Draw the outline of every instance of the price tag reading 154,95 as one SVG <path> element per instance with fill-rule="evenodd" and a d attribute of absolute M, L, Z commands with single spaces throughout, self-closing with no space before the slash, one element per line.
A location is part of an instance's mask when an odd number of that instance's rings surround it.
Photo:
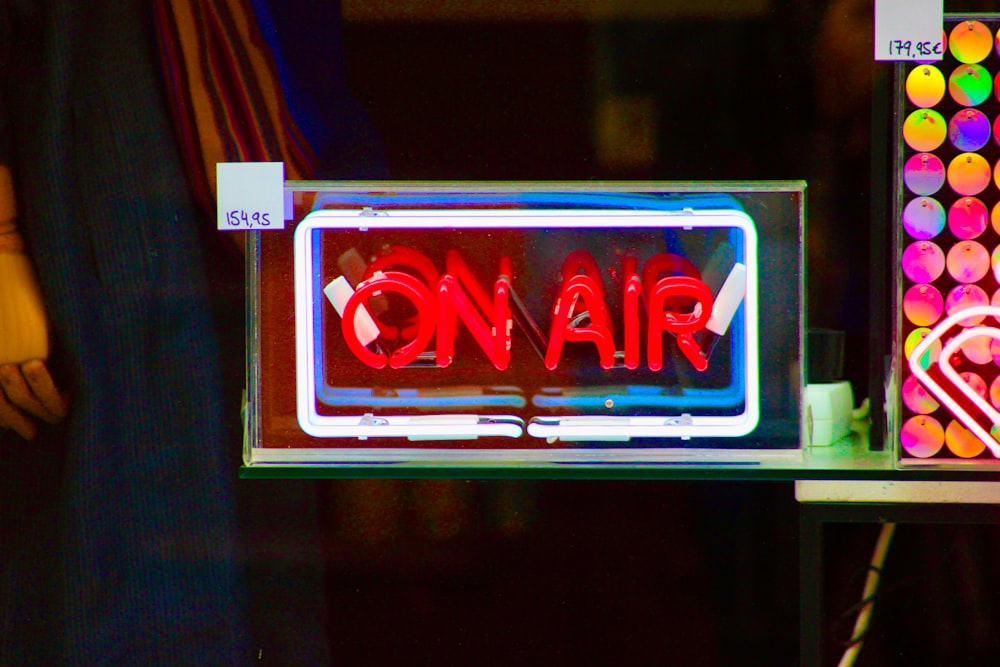
<path fill-rule="evenodd" d="M 244 230 L 270 229 L 272 225 L 270 213 L 263 211 L 250 211 L 242 210 L 237 210 L 225 211 L 226 221 L 229 228 Z"/>
<path fill-rule="evenodd" d="M 943 57 L 943 0 L 875 0 L 875 30 L 874 59 L 878 61 L 937 61 Z"/>
<path fill-rule="evenodd" d="M 248 162 L 244 163 L 218 163 L 216 172 L 217 180 L 217 229 L 224 231 L 263 231 L 284 229 L 284 165 L 280 162 Z"/>

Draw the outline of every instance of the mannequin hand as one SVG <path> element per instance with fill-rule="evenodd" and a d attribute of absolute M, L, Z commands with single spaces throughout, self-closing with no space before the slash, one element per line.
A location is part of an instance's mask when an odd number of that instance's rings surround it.
<path fill-rule="evenodd" d="M 11 429 L 27 440 L 33 439 L 38 433 L 33 417 L 49 423 L 57 423 L 66 417 L 69 402 L 57 389 L 44 362 L 36 359 L 20 364 L 5 364 L 0 367 L 0 428 Z"/>
<path fill-rule="evenodd" d="M 24 244 L 16 228 L 17 209 L 11 173 L 6 165 L 0 163 L 0 429 L 11 429 L 29 441 L 37 435 L 36 418 L 54 424 L 65 418 L 69 402 L 56 388 L 44 361 L 48 353 L 48 333 L 44 304 L 33 266 L 24 253 Z"/>
<path fill-rule="evenodd" d="M 37 433 L 36 420 L 56 422 L 66 415 L 66 402 L 56 389 L 44 361 L 48 354 L 48 333 L 46 313 L 40 289 L 30 259 L 20 252 L 18 239 L 10 231 L 0 237 L 6 244 L 0 251 L 0 428 L 11 429 L 26 439 L 33 439 Z"/>

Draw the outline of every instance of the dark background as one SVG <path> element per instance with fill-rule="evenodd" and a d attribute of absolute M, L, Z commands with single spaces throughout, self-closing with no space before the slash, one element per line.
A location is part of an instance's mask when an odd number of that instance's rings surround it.
<path fill-rule="evenodd" d="M 808 181 L 809 325 L 847 331 L 845 373 L 860 398 L 868 393 L 868 329 L 885 322 L 880 313 L 868 314 L 872 185 L 892 178 L 891 173 L 872 174 L 872 91 L 880 73 L 871 60 L 872 2 L 826 2 L 721 3 L 701 13 L 671 9 L 672 3 L 617 3 L 630 8 L 652 6 L 649 15 L 588 18 L 568 13 L 538 17 L 529 3 L 477 4 L 448 20 L 430 3 L 410 2 L 411 14 L 395 19 L 358 3 L 345 2 L 344 46 L 349 86 L 380 139 L 390 178 L 400 180 L 719 180 L 804 179 Z M 552 664 L 795 665 L 798 661 L 798 524 L 792 484 L 771 482 L 395 481 L 323 482 L 330 571 L 331 632 L 338 664 Z M 997 587 L 985 571 L 995 550 L 993 527 L 901 526 L 885 569 L 888 591 L 858 665 L 978 664 L 998 643 L 987 631 Z M 830 527 L 823 579 L 827 585 L 826 650 L 832 661 L 850 630 L 877 526 Z M 728 9 L 761 5 L 748 13 Z"/>

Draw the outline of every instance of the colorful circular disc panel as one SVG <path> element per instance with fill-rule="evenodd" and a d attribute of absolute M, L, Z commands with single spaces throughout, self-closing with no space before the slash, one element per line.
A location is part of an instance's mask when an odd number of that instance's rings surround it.
<path fill-rule="evenodd" d="M 904 167 L 904 182 L 909 190 L 917 195 L 931 195 L 938 191 L 945 182 L 946 176 L 944 164 L 938 156 L 928 153 L 921 153 L 912 156 L 908 159 Z"/>
<path fill-rule="evenodd" d="M 971 458 L 982 454 L 985 449 L 985 444 L 962 424 L 955 420 L 951 420 L 945 432 L 945 442 L 949 450 L 957 456 L 964 458 Z"/>
<path fill-rule="evenodd" d="M 963 241 L 952 246 L 947 255 L 946 264 L 949 274 L 957 281 L 963 283 L 976 283 L 988 274 L 991 266 L 990 254 L 983 245 L 975 241 Z"/>
<path fill-rule="evenodd" d="M 946 214 L 942 205 L 935 199 L 928 197 L 923 197 L 909 201 L 904 209 L 902 217 L 904 228 L 909 235 L 916 239 L 925 240 L 933 238 L 941 232 L 946 222 Z"/>
<path fill-rule="evenodd" d="M 971 20 L 958 23 L 952 30 L 949 37 L 948 49 L 955 59 L 962 63 L 978 63 L 986 58 L 993 47 L 993 37 L 988 27 L 980 21 Z"/>
<path fill-rule="evenodd" d="M 919 415 L 909 419 L 903 424 L 900 435 L 900 442 L 906 452 L 912 456 L 920 458 L 926 458 L 936 455 L 944 445 L 944 430 L 940 423 L 932 417 L 924 415 Z"/>
<path fill-rule="evenodd" d="M 913 412 L 926 415 L 932 413 L 938 409 L 939 404 L 927 390 L 919 382 L 914 376 L 910 376 L 903 383 L 901 391 L 901 395 L 904 405 Z"/>
<path fill-rule="evenodd" d="M 936 67 L 932 65 L 925 65 L 914 69 L 908 75 L 905 86 L 907 97 L 915 106 L 923 108 L 935 106 L 943 99 L 946 89 L 946 84 L 943 73 Z"/>
<path fill-rule="evenodd" d="M 903 126 L 903 133 L 904 139 L 909 147 L 918 152 L 928 152 L 937 149 L 944 141 L 947 135 L 947 124 L 940 113 L 931 109 L 916 109 L 905 119 Z"/>
<path fill-rule="evenodd" d="M 946 360 L 962 378 L 955 388 L 948 379 L 934 375 L 943 345 L 959 333 L 960 328 L 1000 326 L 1000 316 L 972 315 L 967 309 L 992 303 L 1000 308 L 1000 203 L 994 185 L 1000 188 L 1000 53 L 1000 19 L 968 16 L 961 20 L 947 19 L 942 60 L 911 63 L 904 73 L 903 112 L 893 120 L 904 144 L 897 163 L 898 225 L 902 226 L 898 249 L 897 316 L 903 354 L 897 407 L 903 411 L 897 426 L 902 457 L 976 459 L 990 454 L 989 446 L 972 432 L 980 429 L 960 410 L 950 411 L 920 379 L 922 366 L 974 415 L 984 399 L 1000 412 L 1000 341 L 985 330 L 975 329 Z M 948 332 L 931 331 L 949 316 L 960 321 Z M 920 344 L 935 340 L 919 358 L 909 359 Z M 941 118 L 947 125 L 942 137 Z"/>
<path fill-rule="evenodd" d="M 909 245 L 903 252 L 901 265 L 905 275 L 915 283 L 931 283 L 943 274 L 945 266 L 945 257 L 941 248 L 931 241 L 918 241 Z"/>
<path fill-rule="evenodd" d="M 989 185 L 991 177 L 991 170 L 988 162 L 979 153 L 967 153 L 958 154 L 948 166 L 947 175 L 948 183 L 955 192 L 961 195 L 976 195 L 980 193 Z"/>
<path fill-rule="evenodd" d="M 966 108 L 954 114 L 949 122 L 949 140 L 959 151 L 977 151 L 988 143 L 991 135 L 991 124 L 989 118 L 982 112 L 977 109 Z"/>
<path fill-rule="evenodd" d="M 955 201 L 949 210 L 947 218 L 950 231 L 957 237 L 964 240 L 977 238 L 985 231 L 989 224 L 989 213 L 986 206 L 980 199 L 973 197 L 965 197 Z"/>
<path fill-rule="evenodd" d="M 906 318 L 913 324 L 920 327 L 930 326 L 939 320 L 944 311 L 944 299 L 939 290 L 929 284 L 912 285 L 903 296 L 903 308 Z"/>
<path fill-rule="evenodd" d="M 989 98 L 993 87 L 993 79 L 985 68 L 977 64 L 967 64 L 958 66 L 951 74 L 948 83 L 948 90 L 950 95 L 955 102 L 964 107 L 977 106 Z"/>

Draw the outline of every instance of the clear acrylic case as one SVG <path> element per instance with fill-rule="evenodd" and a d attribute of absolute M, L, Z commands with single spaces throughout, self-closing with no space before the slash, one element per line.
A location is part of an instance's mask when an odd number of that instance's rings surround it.
<path fill-rule="evenodd" d="M 256 233 L 248 245 L 249 363 L 246 466 L 346 466 L 362 464 L 510 466 L 545 464 L 717 464 L 801 461 L 804 304 L 803 229 L 805 188 L 802 182 L 719 184 L 706 183 L 546 184 L 352 183 L 289 182 L 286 186 L 286 229 Z"/>

